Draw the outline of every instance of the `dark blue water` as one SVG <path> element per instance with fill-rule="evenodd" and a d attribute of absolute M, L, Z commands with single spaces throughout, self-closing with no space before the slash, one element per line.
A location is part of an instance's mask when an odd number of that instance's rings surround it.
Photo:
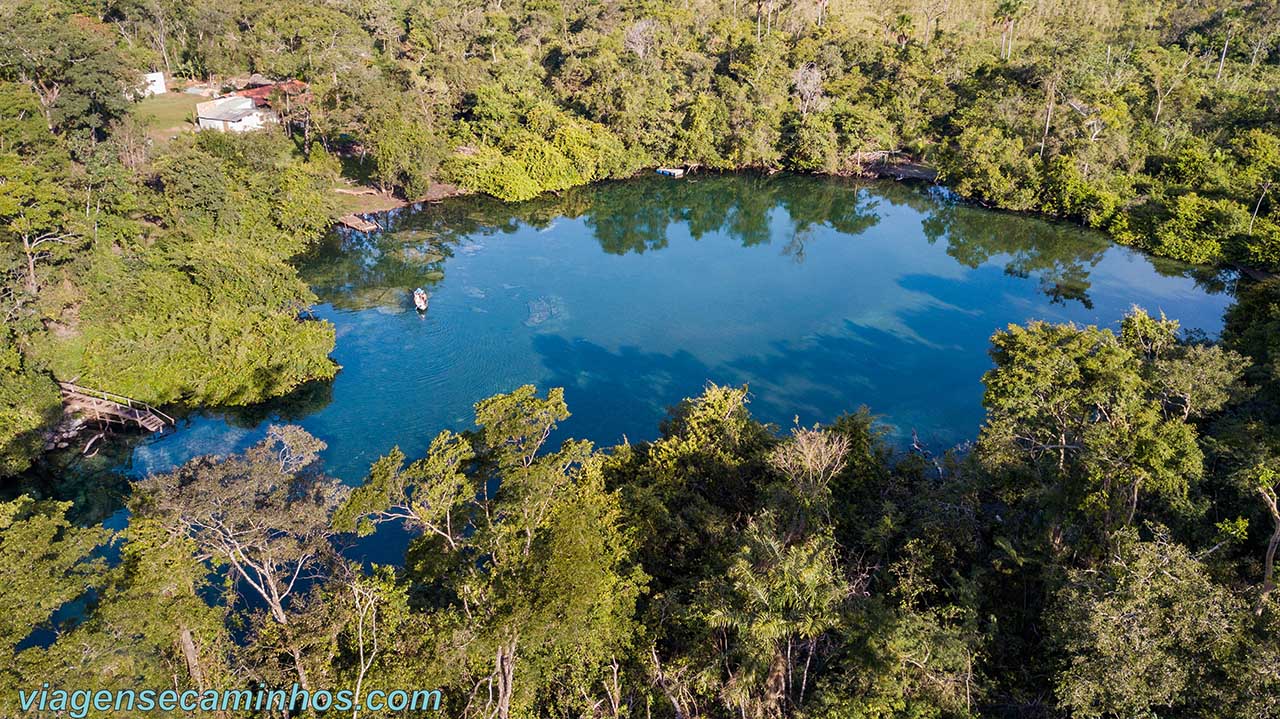
<path fill-rule="evenodd" d="M 228 414 L 212 412 L 189 417 L 178 431 L 137 446 L 126 470 L 134 476 L 161 470 L 200 454 L 233 452 L 259 438 L 270 421 L 296 421 L 328 443 L 328 471 L 350 482 L 359 482 L 371 462 L 397 444 L 413 457 L 442 429 L 471 427 L 473 402 L 523 384 L 564 387 L 572 415 L 563 433 L 604 443 L 652 438 L 668 406 L 699 393 L 706 382 L 750 385 L 755 416 L 781 425 L 820 422 L 867 404 L 900 440 L 914 431 L 938 450 L 974 437 L 983 418 L 981 374 L 989 368 L 988 337 L 999 328 L 1034 319 L 1113 326 L 1135 304 L 1215 335 L 1230 296 L 1212 275 L 1197 278 L 1189 268 L 1161 263 L 1082 230 L 965 206 L 929 189 L 803 177 L 731 177 L 617 182 L 515 206 L 478 199 L 457 199 L 381 217 L 385 233 L 336 235 L 300 264 L 321 300 L 314 313 L 337 326 L 338 379 L 268 407 Z M 426 316 L 413 311 L 408 293 L 418 284 L 431 290 Z"/>

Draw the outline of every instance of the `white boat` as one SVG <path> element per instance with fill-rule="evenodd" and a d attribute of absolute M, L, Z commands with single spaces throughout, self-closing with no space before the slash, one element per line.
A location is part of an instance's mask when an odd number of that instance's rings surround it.
<path fill-rule="evenodd" d="M 428 307 L 428 295 L 426 291 L 420 287 L 414 290 L 413 295 L 413 301 L 415 306 L 419 312 L 425 312 Z"/>

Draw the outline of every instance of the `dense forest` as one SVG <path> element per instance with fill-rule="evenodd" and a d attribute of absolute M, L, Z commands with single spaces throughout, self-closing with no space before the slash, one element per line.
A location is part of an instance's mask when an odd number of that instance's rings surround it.
<path fill-rule="evenodd" d="M 1280 712 L 1274 561 L 1280 534 L 1273 449 L 1276 374 L 1236 349 L 1264 358 L 1276 332 L 1275 285 L 1232 311 L 1226 348 L 1178 341 L 1176 325 L 1135 310 L 1119 331 L 1040 324 L 1011 328 L 993 337 L 994 369 L 985 377 L 988 418 L 972 451 L 939 456 L 891 449 L 866 411 L 784 433 L 751 419 L 745 389 L 714 386 L 672 410 L 656 441 L 600 449 L 581 441 L 548 442 L 569 411 L 559 390 L 524 388 L 477 403 L 474 431 L 440 433 L 421 458 L 391 451 L 354 490 L 325 475 L 316 457 L 325 444 L 296 426 L 274 426 L 263 442 L 236 456 L 200 458 L 134 487 L 129 528 L 117 532 L 70 522 L 67 503 L 23 497 L 0 506 L 0 600 L 6 608 L 4 696 L 46 680 L 55 686 L 220 688 L 267 687 L 443 688 L 446 716 L 882 717 L 1077 716 L 1268 717 Z M 363 567 L 340 552 L 355 536 L 407 531 L 410 544 L 401 567 Z M 73 623 L 55 610 L 91 591 L 92 605 Z"/>
<path fill-rule="evenodd" d="M 1280 98 L 1280 7 L 1270 2 L 991 0 L 708 0 L 584 1 L 331 0 L 195 4 L 164 0 L 10 0 L 0 5 L 0 470 L 0 715 L 16 715 L 17 690 L 48 684 L 68 688 L 441 688 L 446 717 L 1280 717 L 1280 624 L 1274 564 L 1280 544 L 1280 278 Z M 869 409 L 818 426 L 777 427 L 752 419 L 746 388 L 713 386 L 671 410 L 655 440 L 600 448 L 555 432 L 571 411 L 558 389 L 525 387 L 477 402 L 472 430 L 440 433 L 421 457 L 391 451 L 352 489 L 324 473 L 321 439 L 285 423 L 240 455 L 201 458 L 123 489 L 130 521 L 121 529 L 22 484 L 63 412 L 55 379 L 76 381 L 164 406 L 253 405 L 333 378 L 334 327 L 308 315 L 317 298 L 297 268 L 339 214 L 338 183 L 367 183 L 415 200 L 442 182 L 505 201 L 572 202 L 574 187 L 659 166 L 858 175 L 926 169 L 968 201 L 1087 225 L 1139 250 L 1196 264 L 1245 269 L 1220 339 L 1209 342 L 1137 307 L 1113 329 L 1034 323 L 997 330 L 984 383 L 986 418 L 972 444 L 946 452 L 891 444 Z M 141 109 L 141 75 L 221 85 L 249 73 L 308 82 L 307 100 L 289 104 L 279 127 L 242 135 L 204 132 L 159 136 Z M 361 536 L 407 532 L 409 549 L 396 567 L 352 563 L 343 551 Z M 664 241 L 617 227 L 608 250 L 624 252 Z M 820 211 L 856 226 L 857 207 Z"/>

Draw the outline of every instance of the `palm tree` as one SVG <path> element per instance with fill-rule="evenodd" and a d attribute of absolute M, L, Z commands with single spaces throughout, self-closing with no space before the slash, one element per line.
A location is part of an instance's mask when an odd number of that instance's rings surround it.
<path fill-rule="evenodd" d="M 838 624 L 841 607 L 853 590 L 837 564 L 834 538 L 827 532 L 818 533 L 802 543 L 789 546 L 768 529 L 775 524 L 773 516 L 766 515 L 750 524 L 744 534 L 745 543 L 730 567 L 725 585 L 721 589 L 720 604 L 709 612 L 708 622 L 726 636 L 725 648 L 731 655 L 725 663 L 728 673 L 722 692 L 724 700 L 743 715 L 759 719 L 783 716 L 803 703 L 811 667 L 822 637 Z M 803 666 L 797 671 L 803 654 Z"/>

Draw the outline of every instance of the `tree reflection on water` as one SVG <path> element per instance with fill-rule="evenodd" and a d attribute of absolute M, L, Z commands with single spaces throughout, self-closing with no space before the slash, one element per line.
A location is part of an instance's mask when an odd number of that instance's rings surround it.
<path fill-rule="evenodd" d="M 906 206 L 922 214 L 921 229 L 929 243 L 946 242 L 948 255 L 970 269 L 992 261 L 1001 262 L 1007 275 L 1035 279 L 1043 293 L 1055 304 L 1075 302 L 1092 309 L 1089 275 L 1111 245 L 1105 235 L 1077 226 L 977 207 L 951 198 L 946 191 L 917 184 L 743 173 L 725 175 L 696 175 L 682 182 L 650 177 L 575 188 L 522 203 L 505 203 L 486 197 L 466 197 L 402 208 L 378 217 L 385 231 L 369 234 L 342 229 L 333 231 L 320 246 L 299 260 L 301 272 L 321 300 L 341 309 L 405 310 L 413 287 L 431 288 L 445 277 L 449 258 L 477 238 L 513 233 L 524 227 L 549 231 L 559 219 L 581 220 L 605 253 L 619 255 L 660 251 L 666 247 L 672 225 L 684 225 L 695 240 L 713 234 L 728 235 L 745 248 L 775 243 L 798 263 L 806 260 L 806 247 L 823 227 L 854 237 L 880 224 L 883 205 Z M 1152 259 L 1153 266 L 1163 275 L 1192 277 L 1207 292 L 1229 290 L 1232 273 Z"/>

